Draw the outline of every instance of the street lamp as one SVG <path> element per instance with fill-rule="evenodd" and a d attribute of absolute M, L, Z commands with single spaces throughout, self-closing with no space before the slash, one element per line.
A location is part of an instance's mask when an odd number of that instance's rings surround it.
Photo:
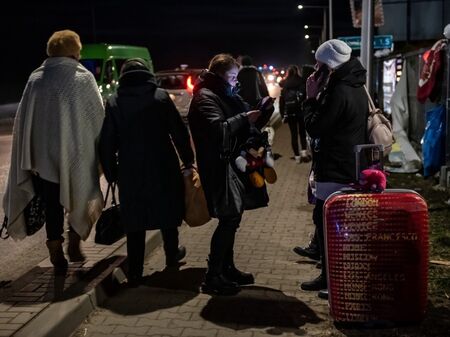
<path fill-rule="evenodd" d="M 322 28 L 322 26 L 316 25 L 304 25 L 304 29 L 306 30 L 312 28 Z"/>
<path fill-rule="evenodd" d="M 324 31 L 323 35 L 324 41 L 326 37 L 327 19 L 326 21 L 327 10 L 328 8 L 328 23 L 329 35 L 329 39 L 333 39 L 333 24 L 332 5 L 333 1 L 329 0 L 329 5 L 327 6 L 315 5 L 304 5 L 300 4 L 296 7 L 300 10 L 304 8 L 316 8 L 323 9 L 323 23 Z M 305 29 L 307 29 L 306 26 Z"/>
<path fill-rule="evenodd" d="M 309 39 L 310 37 L 307 33 L 305 36 L 305 39 Z"/>

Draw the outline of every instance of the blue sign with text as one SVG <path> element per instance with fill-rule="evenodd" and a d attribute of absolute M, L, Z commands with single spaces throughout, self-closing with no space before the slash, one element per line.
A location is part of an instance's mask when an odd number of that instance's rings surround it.
<path fill-rule="evenodd" d="M 375 35 L 373 38 L 373 48 L 376 49 L 392 49 L 393 47 L 393 36 L 391 35 Z M 343 41 L 347 43 L 353 50 L 360 50 L 361 48 L 361 36 L 350 36 L 344 37 L 346 36 L 342 37 L 338 37 L 338 39 Z"/>

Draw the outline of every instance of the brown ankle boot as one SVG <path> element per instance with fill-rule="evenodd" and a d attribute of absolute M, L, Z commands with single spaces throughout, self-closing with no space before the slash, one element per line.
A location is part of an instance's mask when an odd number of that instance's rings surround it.
<path fill-rule="evenodd" d="M 82 253 L 80 247 L 80 236 L 75 232 L 70 231 L 69 230 L 68 235 L 69 240 L 67 253 L 68 253 L 70 263 L 71 262 L 82 262 L 86 260 L 86 258 Z"/>
<path fill-rule="evenodd" d="M 54 270 L 55 274 L 59 275 L 61 274 L 65 274 L 66 270 L 67 270 L 68 264 L 67 260 L 65 259 L 62 247 L 63 239 L 58 239 L 60 240 L 47 240 L 46 244 L 48 248 L 50 257 L 50 260 L 54 267 Z"/>

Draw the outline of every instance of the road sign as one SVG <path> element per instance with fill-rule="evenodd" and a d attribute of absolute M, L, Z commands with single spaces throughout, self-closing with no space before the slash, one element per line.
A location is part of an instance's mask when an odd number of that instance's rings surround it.
<path fill-rule="evenodd" d="M 373 38 L 373 48 L 376 49 L 392 49 L 393 47 L 393 36 L 391 35 L 375 35 Z M 343 41 L 347 43 L 353 50 L 360 50 L 361 48 L 361 36 L 346 36 L 344 37 L 338 37 L 338 39 Z"/>

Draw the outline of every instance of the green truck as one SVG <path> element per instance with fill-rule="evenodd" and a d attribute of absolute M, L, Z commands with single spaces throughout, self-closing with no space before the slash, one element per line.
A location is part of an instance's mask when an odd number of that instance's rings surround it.
<path fill-rule="evenodd" d="M 99 44 L 84 44 L 81 51 L 81 58 L 80 62 L 89 70 L 94 74 L 102 96 L 105 100 L 116 91 L 121 67 L 126 60 L 132 58 L 143 58 L 147 63 L 153 73 L 153 66 L 150 54 L 146 47 L 139 46 L 123 45 L 101 43 Z"/>

